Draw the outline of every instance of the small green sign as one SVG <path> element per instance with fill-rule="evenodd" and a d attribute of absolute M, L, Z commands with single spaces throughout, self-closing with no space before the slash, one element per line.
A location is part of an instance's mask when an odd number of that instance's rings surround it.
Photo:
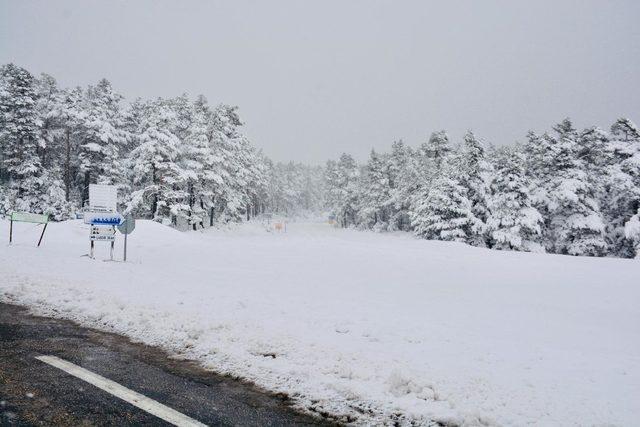
<path fill-rule="evenodd" d="M 26 222 L 31 223 L 44 224 L 44 226 L 37 245 L 39 247 L 47 227 L 48 223 L 49 216 L 46 214 L 38 214 L 26 212 L 14 212 L 11 214 L 10 221 L 9 242 L 11 245 L 13 238 L 13 222 Z"/>
<path fill-rule="evenodd" d="M 44 224 L 48 223 L 49 216 L 46 214 L 37 214 L 25 212 L 13 212 L 11 215 L 11 221 Z"/>

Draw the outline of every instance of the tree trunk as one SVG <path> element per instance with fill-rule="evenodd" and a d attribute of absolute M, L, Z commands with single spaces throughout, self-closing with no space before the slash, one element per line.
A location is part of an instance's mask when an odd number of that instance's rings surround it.
<path fill-rule="evenodd" d="M 155 219 L 158 201 L 158 196 L 156 191 L 153 195 L 152 200 L 151 211 L 152 219 Z M 152 181 L 154 185 L 157 184 L 156 179 L 156 171 L 155 166 L 152 165 Z"/>
<path fill-rule="evenodd" d="M 70 198 L 70 181 L 71 177 L 70 170 L 70 131 L 68 127 L 66 130 L 66 147 L 65 170 L 65 200 L 68 202 Z"/>
<path fill-rule="evenodd" d="M 196 223 L 193 218 L 193 208 L 195 203 L 194 186 L 193 181 L 192 183 L 189 179 L 188 186 L 188 192 L 189 214 L 189 222 L 191 223 L 193 232 L 194 230 L 195 232 L 197 228 Z"/>
<path fill-rule="evenodd" d="M 200 206 L 200 207 L 202 211 L 202 212 L 206 212 L 204 203 L 201 197 L 199 202 Z M 204 221 L 202 217 L 201 216 L 199 223 L 202 229 L 204 229 L 205 228 L 204 223 Z"/>
<path fill-rule="evenodd" d="M 211 201 L 211 205 L 209 215 L 209 225 L 211 228 L 214 224 L 215 208 L 215 197 L 212 197 Z"/>
<path fill-rule="evenodd" d="M 86 171 L 84 176 L 83 195 L 83 206 L 85 202 L 89 200 L 89 186 L 91 182 L 91 173 L 88 169 L 88 171 Z"/>

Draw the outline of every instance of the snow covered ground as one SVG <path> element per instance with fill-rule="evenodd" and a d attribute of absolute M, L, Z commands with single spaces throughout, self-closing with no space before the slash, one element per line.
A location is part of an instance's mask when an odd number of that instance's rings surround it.
<path fill-rule="evenodd" d="M 88 252 L 88 229 L 79 221 L 50 224 L 41 248 L 35 248 L 39 229 L 27 224 L 16 224 L 14 246 L 7 246 L 8 222 L 1 221 L 0 232 L 0 301 L 29 305 L 37 313 L 76 320 L 82 324 L 124 334 L 136 340 L 166 348 L 179 356 L 197 360 L 207 367 L 248 379 L 268 389 L 289 393 L 301 408 L 336 414 L 359 423 L 426 423 L 430 420 L 468 425 L 636 425 L 640 424 L 640 265 L 637 260 L 582 258 L 484 250 L 453 243 L 418 240 L 408 236 L 334 229 L 327 224 L 289 224 L 287 234 L 266 233 L 258 224 L 246 224 L 231 230 L 182 233 L 152 222 L 140 221 L 129 241 L 129 262 L 104 262 L 81 256 Z M 98 244 L 98 258 L 107 259 L 107 244 Z M 118 236 L 117 257 L 121 258 L 122 236 Z"/>

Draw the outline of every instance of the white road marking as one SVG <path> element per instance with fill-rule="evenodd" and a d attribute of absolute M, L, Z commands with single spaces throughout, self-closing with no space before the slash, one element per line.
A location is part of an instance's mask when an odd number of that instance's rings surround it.
<path fill-rule="evenodd" d="M 88 370 L 69 362 L 54 356 L 45 356 L 37 356 L 36 359 L 62 370 L 95 386 L 139 408 L 176 426 L 183 427 L 206 427 L 206 425 L 160 403 L 154 400 Z"/>

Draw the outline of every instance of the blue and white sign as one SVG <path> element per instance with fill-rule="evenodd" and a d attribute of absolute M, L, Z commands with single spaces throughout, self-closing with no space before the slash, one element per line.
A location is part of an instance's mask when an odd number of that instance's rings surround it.
<path fill-rule="evenodd" d="M 119 213 L 115 212 L 87 212 L 84 216 L 84 223 L 88 224 L 100 226 L 118 226 L 123 222 L 124 218 Z"/>

